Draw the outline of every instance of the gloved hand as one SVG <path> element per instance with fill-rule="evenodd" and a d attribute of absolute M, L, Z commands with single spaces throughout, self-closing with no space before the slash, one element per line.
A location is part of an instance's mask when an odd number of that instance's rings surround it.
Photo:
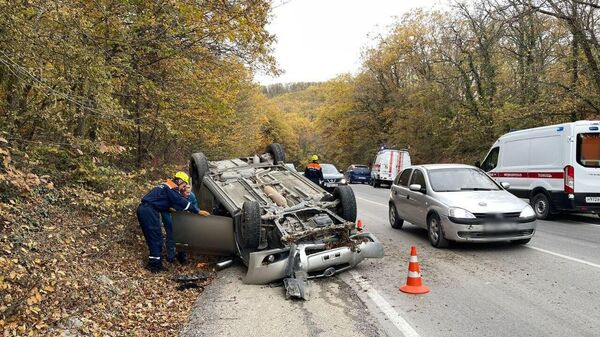
<path fill-rule="evenodd" d="M 209 212 L 204 210 L 201 210 L 197 213 L 202 216 L 207 216 L 211 214 Z"/>

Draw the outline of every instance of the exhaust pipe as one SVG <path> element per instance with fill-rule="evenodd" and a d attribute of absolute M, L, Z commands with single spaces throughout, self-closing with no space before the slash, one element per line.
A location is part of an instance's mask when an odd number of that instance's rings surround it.
<path fill-rule="evenodd" d="M 221 270 L 226 268 L 232 265 L 233 263 L 233 259 L 227 259 L 229 260 L 224 260 L 216 263 L 216 266 L 217 270 Z"/>

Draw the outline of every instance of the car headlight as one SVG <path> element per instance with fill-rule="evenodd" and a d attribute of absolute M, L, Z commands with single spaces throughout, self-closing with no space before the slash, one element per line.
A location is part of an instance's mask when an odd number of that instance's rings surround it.
<path fill-rule="evenodd" d="M 343 177 L 340 181 L 341 184 L 346 184 L 346 179 L 344 178 Z"/>
<path fill-rule="evenodd" d="M 519 216 L 521 218 L 531 218 L 536 216 L 536 215 L 533 209 L 530 205 L 527 205 L 521 212 Z"/>
<path fill-rule="evenodd" d="M 470 212 L 464 209 L 455 207 L 453 207 L 449 209 L 449 217 L 451 217 L 459 219 L 475 219 L 476 217 Z"/>

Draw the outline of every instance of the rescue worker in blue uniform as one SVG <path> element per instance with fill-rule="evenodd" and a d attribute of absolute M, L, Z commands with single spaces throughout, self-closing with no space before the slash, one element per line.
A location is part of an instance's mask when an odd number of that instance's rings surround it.
<path fill-rule="evenodd" d="M 161 218 L 165 229 L 166 237 L 166 242 L 167 261 L 171 263 L 175 261 L 175 257 L 182 264 L 186 261 L 186 256 L 184 252 L 176 252 L 174 239 L 173 236 L 173 226 L 172 221 L 171 210 L 166 212 L 161 212 Z M 182 193 L 185 198 L 190 202 L 192 206 L 199 208 L 197 199 L 195 195 L 191 190 L 191 187 L 188 185 Z"/>
<path fill-rule="evenodd" d="M 322 169 L 319 163 L 318 162 L 319 159 L 317 155 L 312 155 L 311 157 L 311 161 L 306 167 L 304 172 L 304 176 L 309 179 L 316 184 L 319 185 L 322 180 L 323 182 L 323 176 Z"/>
<path fill-rule="evenodd" d="M 162 253 L 162 235 L 159 214 L 161 212 L 167 211 L 171 208 L 178 210 L 187 211 L 205 216 L 209 215 L 208 212 L 200 210 L 181 195 L 181 191 L 186 187 L 189 182 L 189 176 L 183 172 L 177 172 L 174 178 L 169 180 L 155 187 L 151 190 L 142 198 L 141 203 L 137 209 L 137 217 L 149 249 L 149 255 L 147 269 L 154 273 L 163 270 L 161 257 Z"/>

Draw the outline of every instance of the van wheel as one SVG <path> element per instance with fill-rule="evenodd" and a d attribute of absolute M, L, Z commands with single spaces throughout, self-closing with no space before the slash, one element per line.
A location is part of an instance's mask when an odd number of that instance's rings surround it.
<path fill-rule="evenodd" d="M 549 200 L 545 193 L 538 193 L 532 198 L 531 203 L 534 210 L 538 219 L 542 219 L 543 220 L 551 218 L 551 205 Z"/>
<path fill-rule="evenodd" d="M 427 221 L 428 235 L 431 245 L 437 248 L 444 248 L 449 246 L 449 242 L 444 236 L 441 222 L 439 217 L 435 212 L 428 217 Z"/>
<path fill-rule="evenodd" d="M 373 181 L 373 187 L 375 188 L 379 188 L 381 186 L 381 182 L 380 181 L 376 179 L 376 180 Z"/>
<path fill-rule="evenodd" d="M 389 209 L 389 220 L 392 228 L 397 229 L 401 229 L 403 225 L 404 221 L 404 220 L 399 217 L 397 213 L 396 207 L 391 203 L 390 202 Z"/>

